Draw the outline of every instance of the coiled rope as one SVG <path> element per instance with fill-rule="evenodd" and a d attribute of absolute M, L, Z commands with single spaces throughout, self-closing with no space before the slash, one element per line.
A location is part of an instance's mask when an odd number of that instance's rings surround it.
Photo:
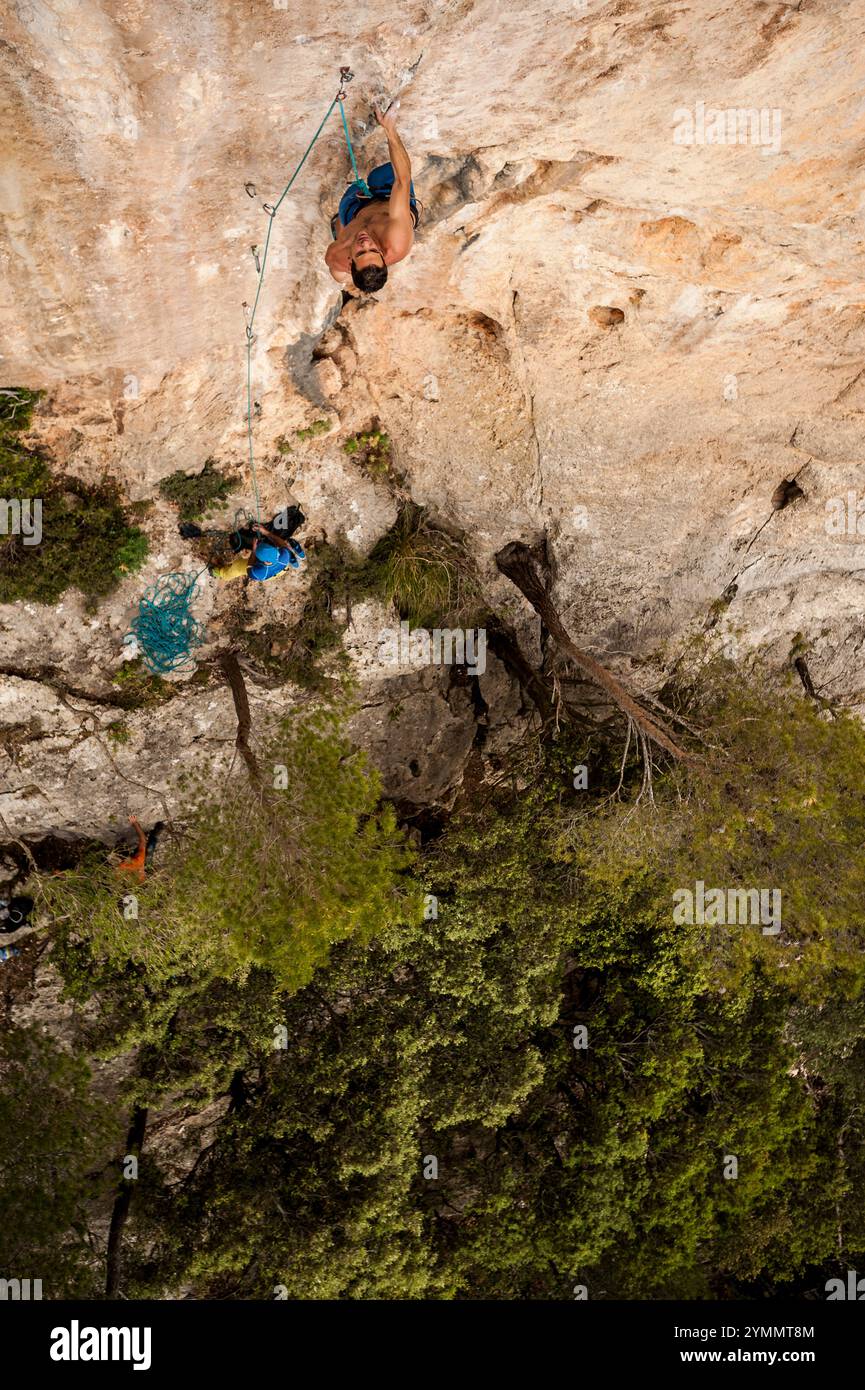
<path fill-rule="evenodd" d="M 205 627 L 192 616 L 190 609 L 198 579 L 206 568 L 196 572 L 175 572 L 162 576 L 147 590 L 140 600 L 137 614 L 131 623 L 125 642 L 134 637 L 140 649 L 143 663 L 152 674 L 161 675 L 180 669 L 191 661 L 191 652 L 205 641 Z"/>

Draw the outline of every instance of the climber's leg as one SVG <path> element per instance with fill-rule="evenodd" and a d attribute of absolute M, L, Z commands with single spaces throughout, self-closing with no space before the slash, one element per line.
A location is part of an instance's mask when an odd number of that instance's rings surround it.
<path fill-rule="evenodd" d="M 299 505 L 293 504 L 278 511 L 268 523 L 267 527 L 278 535 L 286 539 L 292 536 L 304 523 L 306 519 Z"/>
<path fill-rule="evenodd" d="M 245 554 L 241 554 L 230 565 L 212 568 L 211 572 L 218 580 L 225 581 L 247 577 L 249 561 Z"/>

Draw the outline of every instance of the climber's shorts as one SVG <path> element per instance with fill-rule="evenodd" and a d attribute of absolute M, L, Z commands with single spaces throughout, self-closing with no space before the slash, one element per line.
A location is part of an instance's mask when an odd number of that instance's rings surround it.
<path fill-rule="evenodd" d="M 366 181 L 372 196 L 372 201 L 389 201 L 395 181 L 395 174 L 392 163 L 388 162 L 373 169 L 369 174 Z M 345 192 L 340 202 L 338 216 L 343 225 L 347 226 L 370 200 L 360 195 L 353 183 Z M 416 227 L 418 218 L 418 210 L 412 181 L 410 185 L 410 204 Z M 335 238 L 337 233 L 335 220 L 331 227 Z"/>

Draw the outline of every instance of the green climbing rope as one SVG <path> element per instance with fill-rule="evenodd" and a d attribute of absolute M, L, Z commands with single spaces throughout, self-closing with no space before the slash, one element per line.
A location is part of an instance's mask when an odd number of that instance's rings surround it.
<path fill-rule="evenodd" d="M 353 171 L 354 177 L 353 184 L 363 197 L 371 198 L 371 193 L 366 181 L 360 177 L 351 141 L 343 103 L 341 99 L 337 98 L 339 105 L 345 135 Z"/>
<path fill-rule="evenodd" d="M 180 669 L 190 662 L 192 650 L 205 641 L 204 627 L 192 616 L 190 610 L 198 578 L 206 568 L 196 572 L 176 572 L 162 576 L 142 595 L 137 615 L 132 621 L 124 641 L 136 639 L 144 664 L 153 674 L 162 675 Z"/>
<path fill-rule="evenodd" d="M 152 673 L 159 675 L 178 670 L 190 662 L 193 649 L 205 641 L 205 629 L 190 613 L 198 579 L 205 569 L 196 573 L 176 572 L 162 576 L 143 595 L 124 641 L 136 641 L 141 652 L 143 662 Z M 252 382 L 252 349 L 254 341 L 254 322 L 263 283 L 273 223 L 280 206 L 296 180 L 335 106 L 339 105 L 354 176 L 353 182 L 363 196 L 370 196 L 368 186 L 359 176 L 343 106 L 344 86 L 354 75 L 344 66 L 340 73 L 340 87 L 291 178 L 274 206 L 263 204 L 269 219 L 266 239 L 258 271 L 258 280 L 254 302 L 247 326 L 247 429 L 250 469 L 255 498 L 256 520 L 261 521 L 260 499 L 255 468 L 252 427 L 253 409 Z"/>
<path fill-rule="evenodd" d="M 344 87 L 354 77 L 349 68 L 343 67 L 340 72 L 340 89 L 332 102 L 290 179 L 277 201 L 272 207 L 265 202 L 264 208 L 268 215 L 268 227 L 259 269 L 256 292 L 246 329 L 247 347 L 247 431 L 249 460 L 256 507 L 256 520 L 261 520 L 260 500 L 255 467 L 252 424 L 253 418 L 252 368 L 252 349 L 254 342 L 254 323 L 264 278 L 272 229 L 276 215 L 283 201 L 292 187 L 335 107 L 339 106 L 344 131 L 354 177 L 352 182 L 362 196 L 371 197 L 367 183 L 360 177 L 349 131 L 343 103 Z"/>

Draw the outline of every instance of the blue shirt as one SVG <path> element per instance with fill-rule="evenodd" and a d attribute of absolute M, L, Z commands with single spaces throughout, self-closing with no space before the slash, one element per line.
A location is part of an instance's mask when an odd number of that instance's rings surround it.
<path fill-rule="evenodd" d="M 291 567 L 292 553 L 290 549 L 278 547 L 268 541 L 260 541 L 256 548 L 253 564 L 248 571 L 250 578 L 261 581 L 265 581 L 283 572 L 286 568 Z"/>

